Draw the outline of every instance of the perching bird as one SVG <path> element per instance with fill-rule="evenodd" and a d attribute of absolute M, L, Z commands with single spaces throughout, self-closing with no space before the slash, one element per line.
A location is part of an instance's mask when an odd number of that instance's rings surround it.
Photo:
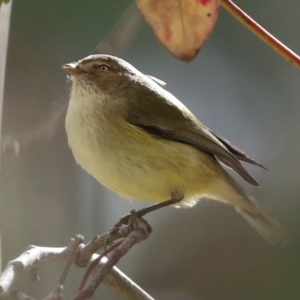
<path fill-rule="evenodd" d="M 101 183 L 108 188 L 127 198 L 156 203 L 160 203 L 172 199 L 177 202 L 176 206 L 192 207 L 202 198 L 217 200 L 232 206 L 267 240 L 273 244 L 282 244 L 285 240 L 285 232 L 280 225 L 261 208 L 252 198 L 248 197 L 238 183 L 223 169 L 222 164 L 233 169 L 252 185 L 260 186 L 239 161 L 244 161 L 255 165 L 262 166 L 226 140 L 213 132 L 199 121 L 177 98 L 163 88 L 164 83 L 153 77 L 145 75 L 124 60 L 110 55 L 91 55 L 77 62 L 64 65 L 63 69 L 70 74 L 73 81 L 70 100 L 66 118 L 66 128 L 69 144 L 77 162 Z"/>

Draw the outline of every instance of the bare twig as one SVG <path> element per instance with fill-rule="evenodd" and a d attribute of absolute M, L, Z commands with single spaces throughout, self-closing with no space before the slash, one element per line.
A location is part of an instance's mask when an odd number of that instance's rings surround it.
<path fill-rule="evenodd" d="M 225 9 L 226 9 L 238 20 L 267 44 L 274 50 L 298 68 L 300 68 L 300 57 L 277 39 L 262 27 L 254 20 L 249 16 L 230 0 L 221 0 L 221 3 Z"/>
<path fill-rule="evenodd" d="M 95 238 L 86 245 L 80 243 L 83 239 L 81 235 L 77 235 L 71 239 L 67 247 L 56 248 L 32 246 L 18 257 L 14 260 L 9 262 L 0 277 L 0 300 L 5 298 L 22 300 L 25 299 L 27 300 L 34 299 L 22 292 L 9 290 L 13 283 L 23 272 L 35 270 L 34 273 L 36 273 L 38 264 L 42 262 L 63 261 L 67 261 L 60 279 L 53 292 L 51 292 L 44 300 L 60 300 L 62 296 L 62 292 L 64 281 L 70 267 L 71 262 L 75 263 L 78 267 L 86 266 L 88 262 L 86 257 L 90 257 L 92 262 L 99 259 L 99 255 L 95 254 L 91 254 L 92 249 L 99 249 L 100 245 L 103 247 L 109 233 Z M 148 300 L 153 299 L 122 272 L 115 267 L 113 267 L 110 272 L 103 281 L 104 284 L 114 290 L 125 299 L 136 300 Z M 128 229 L 122 228 L 111 240 L 128 236 Z M 99 264 L 92 270 L 91 274 L 95 275 L 107 261 L 104 257 Z M 148 226 L 147 232 L 143 236 L 143 240 L 147 237 L 152 229 Z M 136 232 L 133 236 L 137 235 L 135 244 L 142 240 Z M 143 227 L 134 227 L 133 231 L 142 231 Z M 121 249 L 127 249 L 123 245 Z M 35 279 L 39 276 L 34 275 Z M 122 250 L 124 254 L 126 253 Z"/>
<path fill-rule="evenodd" d="M 76 263 L 78 266 L 85 267 L 91 259 L 94 253 L 104 247 L 109 236 L 110 241 L 114 241 L 121 238 L 128 236 L 129 232 L 127 232 L 127 228 L 126 227 L 122 227 L 116 232 L 110 233 L 110 232 L 103 234 L 99 236 L 95 236 L 92 240 L 85 245 L 81 244 L 78 251 L 79 253 L 76 258 Z"/>
<path fill-rule="evenodd" d="M 65 267 L 59 280 L 58 285 L 64 285 L 66 278 L 72 265 L 75 260 L 79 246 L 83 241 L 84 240 L 83 236 L 79 235 L 76 235 L 74 241 L 73 246 L 70 253 L 66 263 Z"/>
<path fill-rule="evenodd" d="M 109 254 L 112 251 L 116 248 L 120 246 L 122 242 L 122 240 L 117 243 L 113 245 L 108 249 L 106 250 L 94 260 L 89 263 L 87 267 L 86 271 L 79 286 L 78 291 L 79 291 L 83 290 L 88 278 L 91 274 L 92 272 L 100 262 L 102 258 Z"/>
<path fill-rule="evenodd" d="M 122 242 L 112 253 L 105 264 L 103 264 L 87 288 L 79 292 L 73 300 L 82 300 L 91 298 L 99 285 L 120 259 L 123 256 L 128 252 L 131 247 L 140 242 L 147 239 L 152 230 L 148 223 L 144 219 L 140 218 L 136 218 L 132 215 L 132 219 L 128 227 L 132 227 L 133 230 L 128 235 Z M 131 299 L 152 299 L 150 298 L 128 298 Z"/>
<path fill-rule="evenodd" d="M 155 300 L 139 286 L 123 273 L 117 268 L 115 266 L 111 271 L 105 278 L 103 282 L 105 285 L 115 291 L 121 296 L 125 299 L 130 300 Z M 99 266 L 98 264 L 99 268 L 100 270 L 100 264 Z"/>
<path fill-rule="evenodd" d="M 48 261 L 61 261 L 65 260 L 69 257 L 74 245 L 75 240 L 73 238 L 70 243 L 67 247 L 60 248 L 40 247 L 34 246 L 30 246 L 28 250 L 23 253 L 17 258 L 9 262 L 0 277 L 0 298 L 6 293 L 8 293 L 10 288 L 15 280 L 20 276 L 23 272 L 33 270 L 31 269 L 36 268 L 38 263 Z"/>

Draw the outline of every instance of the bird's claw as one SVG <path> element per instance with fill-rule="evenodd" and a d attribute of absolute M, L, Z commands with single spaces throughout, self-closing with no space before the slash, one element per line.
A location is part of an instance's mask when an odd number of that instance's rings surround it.
<path fill-rule="evenodd" d="M 135 221 L 138 216 L 137 212 L 134 210 L 133 209 L 130 213 L 120 218 L 120 220 L 110 229 L 105 242 L 104 248 L 106 251 L 107 246 L 113 245 L 113 239 L 114 241 L 117 237 L 120 230 L 122 226 L 129 226 Z M 127 228 L 128 232 L 130 231 L 130 228 Z"/>

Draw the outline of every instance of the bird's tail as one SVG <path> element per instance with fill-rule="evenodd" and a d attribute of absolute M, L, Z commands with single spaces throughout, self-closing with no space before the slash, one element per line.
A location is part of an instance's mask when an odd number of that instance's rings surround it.
<path fill-rule="evenodd" d="M 282 246 L 288 244 L 290 240 L 286 231 L 282 226 L 267 213 L 264 210 L 261 206 L 256 200 L 251 197 L 247 197 L 253 205 L 253 209 L 250 210 L 239 207 L 235 207 L 236 211 L 242 215 L 248 222 L 265 240 L 274 245 L 278 245 Z"/>

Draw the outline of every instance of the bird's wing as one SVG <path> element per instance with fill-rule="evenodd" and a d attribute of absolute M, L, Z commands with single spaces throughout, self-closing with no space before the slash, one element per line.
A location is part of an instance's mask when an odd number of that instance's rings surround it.
<path fill-rule="evenodd" d="M 214 133 L 198 121 L 196 117 L 177 99 L 171 94 L 156 84 L 151 83 L 151 88 L 145 84 L 141 85 L 139 92 L 135 93 L 134 98 L 128 104 L 129 110 L 127 120 L 130 124 L 134 125 L 154 136 L 179 142 L 191 145 L 215 157 L 221 162 L 234 170 L 252 185 L 259 186 L 259 184 L 248 172 L 241 164 L 238 160 L 241 160 L 261 166 L 261 165 L 249 157 L 243 152 L 218 135 Z M 142 102 L 138 106 L 137 102 Z"/>
<path fill-rule="evenodd" d="M 244 152 L 232 144 L 227 140 L 218 134 L 215 133 L 211 130 L 207 128 L 211 134 L 213 134 L 229 151 L 239 160 L 244 161 L 251 164 L 259 166 L 264 169 L 267 170 L 268 170 L 267 168 L 258 162 L 251 158 Z"/>
<path fill-rule="evenodd" d="M 212 137 L 209 132 L 207 134 L 203 134 L 203 130 L 201 133 L 193 132 L 189 132 L 179 129 L 174 130 L 166 127 L 166 125 L 160 126 L 156 124 L 155 125 L 136 123 L 134 125 L 144 130 L 150 134 L 156 136 L 163 138 L 172 140 L 178 142 L 185 143 L 194 146 L 199 149 L 205 152 L 214 156 L 221 162 L 234 170 L 239 174 L 247 181 L 252 185 L 259 186 L 259 184 L 248 172 L 241 164 L 238 159 L 241 156 L 237 156 L 228 149 L 224 147 L 215 141 Z"/>

